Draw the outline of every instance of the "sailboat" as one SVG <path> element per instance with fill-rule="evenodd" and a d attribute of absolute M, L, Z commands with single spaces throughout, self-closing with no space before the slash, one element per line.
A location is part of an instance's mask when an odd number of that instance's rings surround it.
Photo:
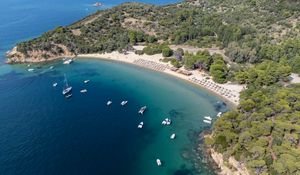
<path fill-rule="evenodd" d="M 63 95 L 69 95 L 67 94 L 71 93 L 72 89 L 72 87 L 68 85 L 67 79 L 65 74 L 64 76 L 65 78 L 64 82 L 65 80 L 65 86 L 62 92 Z"/>

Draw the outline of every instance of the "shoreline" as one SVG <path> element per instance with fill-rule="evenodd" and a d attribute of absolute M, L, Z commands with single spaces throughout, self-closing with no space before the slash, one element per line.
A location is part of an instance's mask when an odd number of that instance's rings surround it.
<path fill-rule="evenodd" d="M 98 54 L 81 54 L 76 56 L 75 59 L 85 59 L 83 58 L 92 59 L 98 59 L 102 60 L 115 61 L 119 62 L 133 65 L 148 69 L 159 72 L 167 74 L 185 81 L 197 87 L 205 90 L 210 93 L 219 97 L 230 104 L 230 106 L 235 107 L 239 104 L 239 94 L 244 88 L 244 86 L 236 84 L 229 83 L 221 84 L 216 83 L 212 80 L 210 76 L 203 72 L 197 70 L 187 71 L 182 68 L 175 71 L 170 63 L 162 62 L 163 57 L 161 54 L 151 55 L 138 55 L 133 52 L 129 52 L 126 54 L 115 52 L 110 53 Z M 187 73 L 192 75 L 186 75 Z"/>

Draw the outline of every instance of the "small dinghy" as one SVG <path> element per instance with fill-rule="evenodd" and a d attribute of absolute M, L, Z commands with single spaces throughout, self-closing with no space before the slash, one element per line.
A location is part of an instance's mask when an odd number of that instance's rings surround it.
<path fill-rule="evenodd" d="M 87 89 L 83 89 L 79 92 L 84 93 L 88 92 L 87 91 Z"/>
<path fill-rule="evenodd" d="M 205 116 L 204 118 L 208 120 L 212 120 L 213 119 L 209 116 Z"/>
<path fill-rule="evenodd" d="M 35 70 L 31 68 L 32 69 L 28 69 L 29 72 L 33 72 Z"/>
<path fill-rule="evenodd" d="M 62 63 L 65 64 L 70 64 L 74 61 L 71 59 L 67 59 L 69 60 L 66 60 Z"/>
<path fill-rule="evenodd" d="M 55 87 L 59 84 L 55 82 L 54 84 L 53 82 L 53 87 Z"/>
<path fill-rule="evenodd" d="M 121 104 L 123 106 L 127 104 L 129 102 L 127 101 L 122 101 Z"/>
<path fill-rule="evenodd" d="M 140 122 L 140 124 L 138 126 L 139 129 L 143 128 L 144 123 L 142 122 Z"/>
<path fill-rule="evenodd" d="M 85 85 L 86 84 L 89 83 L 90 80 L 84 80 Z"/>
<path fill-rule="evenodd" d="M 112 104 L 112 101 L 108 101 L 107 103 L 107 107 L 108 106 Z"/>
<path fill-rule="evenodd" d="M 158 166 L 161 166 L 162 164 L 160 159 L 156 159 L 156 162 Z"/>
<path fill-rule="evenodd" d="M 170 137 L 170 139 L 175 139 L 176 136 L 174 132 Z"/>
<path fill-rule="evenodd" d="M 219 112 L 217 115 L 217 117 L 221 117 L 222 113 L 223 112 Z"/>
<path fill-rule="evenodd" d="M 211 121 L 209 120 L 203 120 L 204 124 L 205 123 L 211 124 Z"/>

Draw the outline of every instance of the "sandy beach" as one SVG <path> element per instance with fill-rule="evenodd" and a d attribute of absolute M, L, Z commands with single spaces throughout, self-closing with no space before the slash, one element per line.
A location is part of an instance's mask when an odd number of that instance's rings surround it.
<path fill-rule="evenodd" d="M 103 59 L 117 61 L 132 64 L 146 68 L 165 73 L 171 75 L 189 82 L 206 89 L 221 97 L 234 105 L 238 105 L 239 101 L 239 94 L 245 87 L 241 85 L 235 84 L 229 82 L 225 84 L 219 84 L 214 82 L 209 75 L 204 72 L 198 70 L 188 71 L 183 68 L 176 70 L 170 63 L 166 63 L 162 61 L 163 57 L 161 54 L 151 55 L 138 55 L 133 52 L 128 52 L 125 54 L 117 52 L 111 52 L 113 53 L 97 54 L 82 54 L 77 56 L 77 58 L 88 58 Z M 141 48 L 135 48 L 139 50 Z"/>

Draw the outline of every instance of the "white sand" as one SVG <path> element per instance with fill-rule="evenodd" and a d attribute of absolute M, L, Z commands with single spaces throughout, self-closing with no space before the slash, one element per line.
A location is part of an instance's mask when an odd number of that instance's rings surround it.
<path fill-rule="evenodd" d="M 292 73 L 291 76 L 292 80 L 291 78 L 291 83 L 300 83 L 300 78 L 298 74 Z"/>
<path fill-rule="evenodd" d="M 89 58 L 104 59 L 111 60 L 128 63 L 137 65 L 143 67 L 162 72 L 166 73 L 190 82 L 194 84 L 198 85 L 222 97 L 226 100 L 230 102 L 235 105 L 238 105 L 239 101 L 239 93 L 243 90 L 244 86 L 241 85 L 228 83 L 224 84 L 220 84 L 214 83 L 208 75 L 203 72 L 197 70 L 189 71 L 193 74 L 189 76 L 181 74 L 177 70 L 176 72 L 169 69 L 172 67 L 169 63 L 166 63 L 161 61 L 163 58 L 161 54 L 151 55 L 152 56 L 146 55 L 138 55 L 133 52 L 128 52 L 127 54 L 123 54 L 118 52 L 111 52 L 113 53 L 97 54 L 88 54 L 78 55 L 78 57 L 85 58 L 83 57 Z M 136 46 L 138 50 L 144 46 Z M 179 71 L 184 69 L 180 67 Z"/>

